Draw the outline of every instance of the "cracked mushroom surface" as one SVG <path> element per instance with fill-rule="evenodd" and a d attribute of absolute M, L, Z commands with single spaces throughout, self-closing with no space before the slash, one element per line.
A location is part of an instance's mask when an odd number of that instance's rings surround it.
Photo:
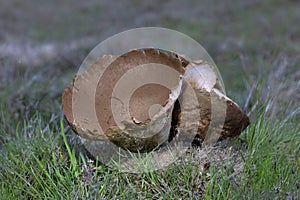
<path fill-rule="evenodd" d="M 223 94 L 222 86 L 215 70 L 209 63 L 198 61 L 193 61 L 185 57 L 170 52 L 149 48 L 141 50 L 133 50 L 121 56 L 106 55 L 99 58 L 88 68 L 80 74 L 76 75 L 71 83 L 63 93 L 62 101 L 64 114 L 71 128 L 82 138 L 100 141 L 110 141 L 119 147 L 135 152 L 140 151 L 149 151 L 171 140 L 175 136 L 180 136 L 190 141 L 196 136 L 204 140 L 208 134 L 210 140 L 217 140 L 238 135 L 249 123 L 249 119 L 239 106 Z"/>

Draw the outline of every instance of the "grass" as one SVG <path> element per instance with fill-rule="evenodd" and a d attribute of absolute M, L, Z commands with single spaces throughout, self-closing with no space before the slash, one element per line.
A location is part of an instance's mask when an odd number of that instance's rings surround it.
<path fill-rule="evenodd" d="M 4 2 L 0 9 L 0 97 L 0 199 L 298 199 L 300 195 L 299 151 L 300 147 L 299 104 L 300 100 L 299 81 L 300 74 L 299 41 L 300 27 L 296 26 L 299 20 L 299 2 L 270 0 L 264 2 L 247 0 L 228 3 L 205 1 L 200 5 L 195 6 L 193 0 L 182 7 L 172 1 L 147 3 L 137 2 L 118 5 L 95 1 L 88 3 L 70 5 L 67 1 L 63 1 L 59 8 L 52 2 L 33 6 L 22 1 L 15 0 Z M 145 25 L 172 28 L 192 36 L 204 46 L 214 59 L 222 75 L 228 96 L 235 100 L 251 116 L 251 125 L 238 137 L 227 140 L 205 148 L 193 148 L 177 162 L 162 170 L 137 174 L 109 168 L 89 159 L 84 151 L 77 145 L 73 134 L 64 122 L 61 110 L 61 93 L 66 85 L 70 82 L 81 61 L 97 42 L 112 34 L 131 27 Z M 161 15 L 150 15 L 155 9 L 160 9 Z M 48 44 L 52 45 L 54 50 L 48 51 Z M 92 23 L 99 18 L 102 24 Z M 49 13 L 56 17 L 49 19 Z"/>
<path fill-rule="evenodd" d="M 75 150 L 71 148 L 66 136 L 62 119 L 56 119 L 58 123 L 51 128 L 37 112 L 29 121 L 19 125 L 16 131 L 16 135 L 13 140 L 7 139 L 2 143 L 5 150 L 2 154 L 1 163 L 1 199 L 17 199 L 21 197 L 28 199 L 108 199 L 113 198 L 118 199 L 149 198 L 175 199 L 180 198 L 187 199 L 195 199 L 201 197 L 205 199 L 226 199 L 255 198 L 268 199 L 292 197 L 297 198 L 299 190 L 299 139 L 300 134 L 299 127 L 293 127 L 292 120 L 284 126 L 272 123 L 261 115 L 241 136 L 233 141 L 235 150 L 225 148 L 225 151 L 232 151 L 218 161 L 212 153 L 207 166 L 202 169 L 203 163 L 195 161 L 195 156 L 199 157 L 198 149 L 192 149 L 189 156 L 182 158 L 182 161 L 171 165 L 164 171 L 157 171 L 138 174 L 125 173 L 117 170 L 111 170 L 97 163 L 90 161 L 82 154 L 76 157 Z M 241 171 L 236 171 L 233 153 L 245 160 Z M 246 147 L 248 151 L 242 149 Z"/>

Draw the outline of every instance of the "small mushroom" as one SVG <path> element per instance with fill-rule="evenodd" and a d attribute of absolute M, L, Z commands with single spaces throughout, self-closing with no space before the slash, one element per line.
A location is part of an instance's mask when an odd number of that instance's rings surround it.
<path fill-rule="evenodd" d="M 217 73 L 214 68 L 209 63 L 201 61 L 191 61 L 191 59 L 186 67 L 186 70 L 184 74 L 184 78 L 186 81 L 192 88 L 195 93 L 197 101 L 196 101 L 191 98 L 191 92 L 187 92 L 187 89 L 183 89 L 181 96 L 181 104 L 180 114 L 178 118 L 176 126 L 179 133 L 183 135 L 181 139 L 191 141 L 189 135 L 192 135 L 191 131 L 196 129 L 197 131 L 196 137 L 201 140 L 210 143 L 230 137 L 233 137 L 241 133 L 249 124 L 249 118 L 245 113 L 238 105 L 225 95 L 222 86 L 222 84 L 218 78 Z M 200 119 L 199 122 L 193 119 Z"/>
<path fill-rule="evenodd" d="M 105 55 L 98 59 L 87 69 L 74 77 L 73 81 L 63 93 L 62 100 L 64 115 L 71 128 L 80 136 L 90 140 L 112 142 L 119 147 L 135 152 L 149 151 L 169 141 L 176 135 L 189 140 L 195 136 L 208 141 L 214 141 L 240 134 L 249 123 L 249 119 L 238 105 L 225 96 L 221 83 L 214 68 L 208 63 L 201 61 L 193 61 L 186 57 L 165 51 L 150 48 L 139 50 L 133 50 L 120 56 Z M 135 73 L 139 74 L 132 79 L 125 78 L 131 74 L 131 78 Z M 154 77 L 155 80 L 147 80 Z"/>

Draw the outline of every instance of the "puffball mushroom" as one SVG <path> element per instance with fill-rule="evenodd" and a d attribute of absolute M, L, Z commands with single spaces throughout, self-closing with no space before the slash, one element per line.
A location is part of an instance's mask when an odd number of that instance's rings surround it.
<path fill-rule="evenodd" d="M 175 132 L 188 138 L 197 135 L 202 139 L 206 138 L 209 127 L 213 126 L 212 131 L 218 132 L 216 140 L 239 135 L 249 123 L 249 119 L 238 105 L 224 95 L 222 88 L 215 69 L 208 63 L 201 61 L 193 61 L 186 57 L 169 52 L 151 48 L 139 50 L 133 50 L 121 56 L 105 55 L 98 59 L 82 73 L 75 76 L 71 84 L 63 91 L 62 102 L 65 117 L 73 131 L 83 138 L 100 141 L 109 141 L 122 148 L 134 152 L 149 151 L 167 142 Z M 216 113 L 212 117 L 212 101 L 217 108 L 225 105 L 225 115 Z M 187 88 L 192 88 L 194 96 L 198 99 L 195 103 L 191 98 Z M 131 82 L 123 76 L 138 73 Z M 136 85 L 144 81 L 148 84 Z M 216 123 L 210 124 L 213 118 Z M 149 77 L 156 79 L 148 81 Z M 191 133 L 194 129 L 197 133 Z"/>

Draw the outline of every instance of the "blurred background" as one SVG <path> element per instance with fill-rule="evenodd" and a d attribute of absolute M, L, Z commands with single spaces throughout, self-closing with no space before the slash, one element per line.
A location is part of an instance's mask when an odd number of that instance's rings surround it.
<path fill-rule="evenodd" d="M 216 199 L 252 199 L 299 199 L 299 178 L 300 88 L 300 0 L 230 0 L 226 1 L 206 0 L 201 1 L 191 0 L 180 1 L 170 0 L 127 0 L 118 1 L 106 0 L 74 1 L 70 0 L 0 0 L 0 181 L 0 199 L 104 199 L 136 199 L 165 198 L 180 199 Z M 73 135 L 67 125 L 62 122 L 61 93 L 71 81 L 83 60 L 96 45 L 110 36 L 129 29 L 146 26 L 156 26 L 168 28 L 184 33 L 199 42 L 208 52 L 218 67 L 224 82 L 227 95 L 240 105 L 251 118 L 251 126 L 239 136 L 216 146 L 212 154 L 196 150 L 191 163 L 178 163 L 162 174 L 144 174 L 136 176 L 123 174 L 100 167 L 95 170 L 94 165 L 85 162 L 85 158 L 77 158 L 70 149 L 66 137 L 72 141 Z M 64 129 L 67 134 L 64 138 Z M 202 156 L 207 156 L 203 161 Z"/>
<path fill-rule="evenodd" d="M 227 1 L 204 1 L 188 0 L 180 2 L 172 0 L 128 1 L 95 0 L 76 2 L 69 0 L 55 0 L 49 1 L 29 0 L 0 0 L 0 94 L 2 109 L 10 119 L 21 120 L 29 117 L 38 110 L 47 115 L 60 113 L 61 93 L 76 72 L 84 58 L 97 44 L 112 35 L 132 28 L 148 26 L 157 26 L 177 30 L 197 40 L 208 52 L 215 61 L 223 77 L 228 96 L 237 102 L 249 113 L 257 108 L 261 102 L 270 101 L 269 116 L 273 117 L 278 115 L 289 116 L 291 112 L 296 111 L 293 115 L 299 113 L 298 103 L 300 99 L 299 95 L 300 43 L 300 2 L 295 0 L 284 1 L 270 0 L 265 1 L 251 0 Z M 260 102 L 256 101 L 260 96 Z"/>

